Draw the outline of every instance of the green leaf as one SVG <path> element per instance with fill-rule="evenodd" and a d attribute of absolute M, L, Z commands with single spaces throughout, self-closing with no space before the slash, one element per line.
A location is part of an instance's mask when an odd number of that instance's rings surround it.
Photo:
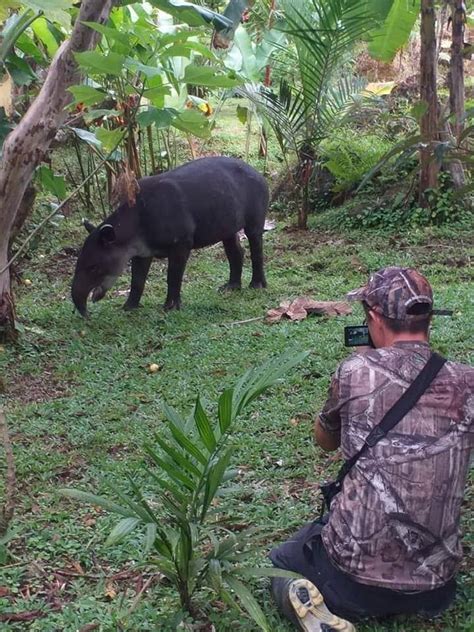
<path fill-rule="evenodd" d="M 155 436 L 155 440 L 166 455 L 170 459 L 181 469 L 186 471 L 190 476 L 199 478 L 201 476 L 201 472 L 189 458 L 189 455 L 181 453 L 159 436 Z"/>
<path fill-rule="evenodd" d="M 204 495 L 202 502 L 202 509 L 200 519 L 203 522 L 211 504 L 222 481 L 225 473 L 228 467 L 235 448 L 233 447 L 228 448 L 215 464 L 209 468 L 206 479 Z"/>
<path fill-rule="evenodd" d="M 412 106 L 410 110 L 410 113 L 413 117 L 419 123 L 422 118 L 426 113 L 428 110 L 428 103 L 425 101 L 419 101 Z"/>
<path fill-rule="evenodd" d="M 216 449 L 216 439 L 207 415 L 201 404 L 199 396 L 198 397 L 195 405 L 194 418 L 199 435 L 208 452 L 211 453 Z"/>
<path fill-rule="evenodd" d="M 110 109 L 93 109 L 89 110 L 82 115 L 86 123 L 90 123 L 98 119 L 104 118 L 106 119 L 112 117 L 116 117 L 121 115 L 121 111 Z"/>
<path fill-rule="evenodd" d="M 144 541 L 144 555 L 148 555 L 150 553 L 154 546 L 157 535 L 157 527 L 155 523 L 148 523 L 146 526 Z"/>
<path fill-rule="evenodd" d="M 168 425 L 174 438 L 179 445 L 184 449 L 192 456 L 203 465 L 206 466 L 209 460 L 206 457 L 190 438 L 186 436 L 182 430 L 176 426 L 173 422 L 169 421 Z"/>
<path fill-rule="evenodd" d="M 371 41 L 368 48 L 369 52 L 373 57 L 382 61 L 388 62 L 392 61 L 398 51 L 406 44 L 413 29 L 416 21 L 420 13 L 420 0 L 394 0 L 383 25 L 371 32 Z"/>
<path fill-rule="evenodd" d="M 50 168 L 42 164 L 36 171 L 37 176 L 42 187 L 59 198 L 61 200 L 66 197 L 66 185 L 64 177 L 56 175 L 54 173 Z"/>
<path fill-rule="evenodd" d="M 148 509 L 142 505 L 142 498 L 138 497 L 139 503 L 136 502 L 130 498 L 121 490 L 119 486 L 107 479 L 105 479 L 105 483 L 110 490 L 114 492 L 114 494 L 118 496 L 119 499 L 131 509 L 133 513 L 133 517 L 139 517 L 145 524 L 149 522 L 151 517 L 152 521 L 154 517 Z"/>
<path fill-rule="evenodd" d="M 243 125 L 247 124 L 249 113 L 249 112 L 248 108 L 240 105 L 237 105 L 237 115 L 238 119 Z"/>
<path fill-rule="evenodd" d="M 151 102 L 155 107 L 160 108 L 164 108 L 165 96 L 170 95 L 171 93 L 171 88 L 168 86 L 159 86 L 146 90 L 143 95 L 143 96 Z"/>
<path fill-rule="evenodd" d="M 194 492 L 196 489 L 196 484 L 192 479 L 173 464 L 166 461 L 146 444 L 144 448 L 158 467 L 168 474 L 169 477 L 178 484 L 184 485 L 189 491 Z"/>
<path fill-rule="evenodd" d="M 57 491 L 62 495 L 75 500 L 85 503 L 98 506 L 108 511 L 127 517 L 134 517 L 130 509 L 125 508 L 103 497 L 95 495 L 91 493 L 74 489 L 64 488 Z"/>
<path fill-rule="evenodd" d="M 33 23 L 31 28 L 36 36 L 45 47 L 49 56 L 52 58 L 58 50 L 59 45 L 56 39 L 50 29 L 49 24 L 46 19 L 41 17 L 36 20 Z"/>
<path fill-rule="evenodd" d="M 140 127 L 147 127 L 150 125 L 155 125 L 159 129 L 164 129 L 169 128 L 173 120 L 173 115 L 171 111 L 167 109 L 158 109 L 154 107 L 149 107 L 148 109 L 139 113 L 137 117 L 137 121 Z"/>
<path fill-rule="evenodd" d="M 70 128 L 79 138 L 88 144 L 97 148 L 100 149 L 102 148 L 102 144 L 95 134 L 87 130 L 79 128 Z"/>
<path fill-rule="evenodd" d="M 38 17 L 36 13 L 28 9 L 22 13 L 18 14 L 14 13 L 8 17 L 0 35 L 0 62 L 3 63 L 13 48 L 18 43 L 18 39 L 23 35 L 25 31 Z M 0 12 L 3 13 L 2 9 L 0 4 Z"/>
<path fill-rule="evenodd" d="M 75 0 L 22 0 L 21 4 L 25 7 L 29 7 L 36 13 L 43 12 L 47 19 L 59 24 L 67 30 L 70 29 L 71 23 L 71 17 L 69 10 L 73 7 Z"/>
<path fill-rule="evenodd" d="M 91 74 L 120 75 L 124 66 L 125 56 L 112 52 L 105 55 L 95 51 L 85 51 L 87 52 L 74 53 L 75 58 L 82 69 Z"/>
<path fill-rule="evenodd" d="M 5 65 L 15 84 L 19 86 L 26 86 L 38 79 L 37 75 L 26 60 L 11 52 L 8 56 L 5 62 Z"/>
<path fill-rule="evenodd" d="M 26 33 L 22 33 L 17 39 L 15 43 L 15 47 L 26 55 L 31 58 L 40 65 L 44 65 L 46 62 L 50 63 L 45 54 L 33 41 Z M 1 59 L 1 52 L 0 57 Z"/>
<path fill-rule="evenodd" d="M 100 24 L 96 22 L 84 21 L 83 23 L 106 37 L 110 47 L 115 49 L 115 52 L 127 55 L 133 47 L 137 40 L 137 38 L 133 36 L 133 42 L 128 34 L 120 31 L 118 29 Z"/>
<path fill-rule="evenodd" d="M 233 420 L 233 401 L 234 389 L 231 388 L 224 391 L 221 395 L 219 399 L 218 406 L 218 415 L 220 430 L 223 435 L 226 432 Z"/>
<path fill-rule="evenodd" d="M 176 115 L 172 122 L 172 126 L 186 133 L 192 134 L 201 138 L 209 138 L 211 134 L 211 130 L 209 121 L 201 112 L 194 110 L 182 110 L 176 112 Z"/>
<path fill-rule="evenodd" d="M 190 40 L 192 41 L 177 42 L 161 50 L 160 55 L 161 58 L 178 57 L 184 57 L 190 59 L 194 52 L 208 59 L 212 60 L 216 59 L 214 54 L 206 45 Z"/>
<path fill-rule="evenodd" d="M 10 122 L 7 116 L 6 116 L 4 107 L 0 107 L 0 147 L 2 146 L 5 139 L 10 132 L 14 127 Z"/>
<path fill-rule="evenodd" d="M 103 101 L 107 96 L 107 95 L 104 91 L 96 89 L 90 86 L 86 85 L 76 85 L 68 88 L 68 89 L 72 94 L 74 98 L 74 103 L 82 103 L 87 106 L 94 105 Z"/>
<path fill-rule="evenodd" d="M 235 87 L 242 84 L 244 80 L 231 71 L 226 74 L 221 73 L 218 69 L 207 66 L 201 66 L 190 64 L 186 66 L 183 82 L 192 85 L 197 85 L 218 88 L 228 88 Z"/>
<path fill-rule="evenodd" d="M 301 579 L 302 575 L 298 573 L 274 567 L 236 567 L 232 572 L 244 578 L 263 577 L 280 577 L 292 579 Z"/>
<path fill-rule="evenodd" d="M 242 606 L 247 612 L 260 629 L 266 632 L 271 632 L 271 631 L 265 616 L 261 608 L 248 588 L 240 581 L 234 577 L 226 573 L 223 578 L 225 582 L 238 598 Z"/>
<path fill-rule="evenodd" d="M 105 546 L 112 546 L 120 542 L 133 531 L 136 527 L 142 521 L 138 518 L 132 517 L 127 517 L 120 521 L 114 528 L 108 537 L 105 543 Z"/>
<path fill-rule="evenodd" d="M 167 492 L 169 496 L 163 495 L 168 498 L 172 496 L 175 506 L 173 510 L 175 512 L 178 507 L 186 507 L 189 503 L 190 495 L 186 493 L 171 482 L 160 477 L 152 471 L 148 473 L 158 485 Z M 156 456 L 156 454 L 149 445 L 143 448 L 149 450 Z M 181 514 L 182 509 L 179 509 Z M 151 457 L 150 451 L 149 453 Z"/>
<path fill-rule="evenodd" d="M 211 586 L 218 594 L 222 587 L 222 567 L 220 561 L 217 559 L 213 558 L 209 560 L 208 567 L 207 578 Z"/>
<path fill-rule="evenodd" d="M 142 73 L 148 78 L 150 78 L 164 74 L 163 73 L 163 68 L 160 66 L 153 66 L 144 64 L 130 57 L 126 57 L 124 61 L 124 67 L 133 72 Z"/>
<path fill-rule="evenodd" d="M 201 6 L 182 0 L 150 0 L 151 4 L 166 12 L 191 26 L 201 26 L 207 23 L 213 25 L 214 27 L 224 29 L 232 26 L 232 22 L 228 18 L 205 7 Z"/>
<path fill-rule="evenodd" d="M 101 143 L 104 149 L 107 153 L 111 153 L 120 143 L 123 139 L 125 134 L 123 129 L 119 129 L 109 130 L 103 127 L 101 127 L 96 129 L 95 134 L 97 138 Z"/>

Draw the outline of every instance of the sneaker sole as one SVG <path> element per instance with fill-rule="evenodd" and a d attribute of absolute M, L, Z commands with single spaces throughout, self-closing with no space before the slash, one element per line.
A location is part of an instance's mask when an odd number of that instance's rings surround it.
<path fill-rule="evenodd" d="M 315 585 L 309 581 L 304 579 L 292 581 L 289 591 L 289 598 L 298 620 L 301 627 L 305 632 L 320 632 L 322 623 L 331 627 L 332 630 L 340 632 L 356 632 L 355 626 L 347 620 L 342 619 L 331 613 L 325 604 L 323 597 Z M 310 599 L 306 604 L 301 602 L 298 596 L 297 592 L 299 588 L 305 588 L 308 592 Z"/>

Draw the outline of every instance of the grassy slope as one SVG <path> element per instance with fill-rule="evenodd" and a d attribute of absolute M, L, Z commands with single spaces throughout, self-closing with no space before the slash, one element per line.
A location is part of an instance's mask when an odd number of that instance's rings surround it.
<path fill-rule="evenodd" d="M 161 308 L 165 291 L 163 265 L 155 263 L 145 292 L 142 308 L 135 313 L 122 313 L 117 290 L 127 290 L 128 278 L 125 274 L 110 297 L 94 307 L 90 323 L 73 316 L 68 294 L 73 259 L 61 253 L 61 246 L 79 244 L 70 219 L 58 231 L 61 245 L 56 251 L 23 266 L 23 277 L 33 280 L 32 286 L 19 288 L 18 310 L 26 327 L 19 346 L 0 352 L 0 371 L 7 384 L 7 403 L 17 462 L 20 500 L 15 523 L 20 532 L 13 546 L 13 565 L 0 570 L 0 584 L 12 592 L 0 598 L 0 611 L 32 611 L 49 606 L 49 615 L 32 620 L 28 630 L 74 630 L 95 621 L 101 630 L 167 630 L 166 622 L 176 605 L 174 593 L 153 580 L 145 598 L 132 607 L 143 574 L 133 567 L 140 557 L 137 540 L 111 550 L 102 545 L 114 521 L 90 507 L 80 507 L 58 497 L 56 489 L 69 485 L 103 492 L 100 476 L 106 472 L 115 480 L 126 470 L 133 472 L 142 457 L 139 446 L 162 428 L 161 398 L 184 411 L 190 407 L 198 391 L 210 402 L 245 369 L 288 347 L 311 349 L 311 356 L 301 368 L 252 407 L 252 412 L 239 422 L 236 434 L 240 488 L 221 502 L 229 527 L 257 526 L 255 538 L 261 548 L 260 564 L 272 543 L 281 541 L 314 514 L 318 504 L 317 482 L 338 464 L 313 446 L 311 439 L 312 420 L 323 403 L 332 370 L 347 353 L 342 344 L 343 325 L 361 321 L 360 311 L 347 318 L 322 320 L 314 318 L 298 323 L 284 322 L 270 327 L 259 320 L 235 326 L 229 323 L 260 316 L 283 299 L 304 294 L 323 300 L 338 299 L 365 280 L 367 271 L 388 264 L 416 265 L 432 280 L 438 306 L 455 308 L 453 319 L 437 318 L 433 330 L 433 346 L 458 361 L 472 362 L 474 307 L 472 303 L 472 270 L 468 265 L 473 246 L 467 235 L 437 237 L 424 233 L 399 237 L 329 235 L 315 229 L 307 234 L 288 231 L 282 225 L 265 236 L 269 289 L 221 295 L 214 290 L 226 279 L 227 266 L 220 246 L 193 255 L 186 271 L 183 311 L 165 315 Z M 358 627 L 362 630 L 472 630 L 468 621 L 468 570 L 465 564 L 458 604 L 435 625 L 413 619 Z M 218 632 L 256 629 L 246 618 L 217 608 L 210 614 Z M 290 630 L 272 608 L 265 579 L 253 583 L 275 632 Z M 472 535 L 472 515 L 465 511 L 464 526 Z M 146 369 L 150 362 L 160 364 L 160 372 L 150 375 Z M 0 629 L 23 630 L 26 623 L 17 623 Z M 250 280 L 247 260 L 244 281 Z"/>

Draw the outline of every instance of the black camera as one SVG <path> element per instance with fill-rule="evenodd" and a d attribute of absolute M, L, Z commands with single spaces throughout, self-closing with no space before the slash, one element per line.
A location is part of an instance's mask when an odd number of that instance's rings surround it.
<path fill-rule="evenodd" d="M 367 346 L 374 346 L 371 338 L 369 332 L 367 325 L 362 325 L 358 326 L 346 326 L 344 329 L 344 343 L 346 347 Z"/>

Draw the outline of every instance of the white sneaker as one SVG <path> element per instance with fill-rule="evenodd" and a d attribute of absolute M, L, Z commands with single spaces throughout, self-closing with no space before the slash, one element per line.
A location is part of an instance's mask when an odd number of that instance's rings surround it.
<path fill-rule="evenodd" d="M 306 632 L 356 632 L 355 626 L 351 623 L 331 613 L 324 602 L 323 597 L 316 586 L 308 580 L 304 579 L 298 579 L 291 582 L 289 589 L 289 599 L 297 618 L 300 628 Z"/>

